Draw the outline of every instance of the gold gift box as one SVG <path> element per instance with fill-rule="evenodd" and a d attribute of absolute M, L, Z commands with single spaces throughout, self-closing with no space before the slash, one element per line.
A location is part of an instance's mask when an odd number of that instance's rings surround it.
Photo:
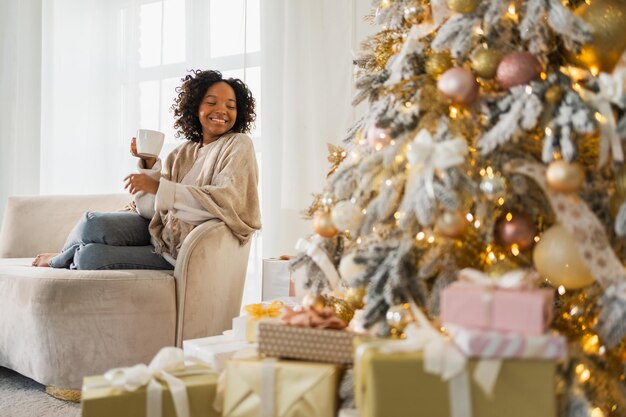
<path fill-rule="evenodd" d="M 450 400 L 447 382 L 437 376 L 424 371 L 422 352 L 396 353 L 381 353 L 374 347 L 365 351 L 360 358 L 355 375 L 355 399 L 362 417 L 380 417 L 384 416 L 403 417 L 450 417 Z M 555 385 L 556 362 L 547 360 L 504 360 L 491 399 L 487 396 L 471 377 L 478 360 L 468 360 L 473 417 L 555 417 L 557 411 Z"/>
<path fill-rule="evenodd" d="M 84 377 L 83 384 L 81 405 L 82 411 L 82 417 L 139 417 L 146 416 L 146 387 L 142 387 L 133 392 L 125 391 L 117 388 L 107 387 L 102 387 L 106 382 L 102 375 Z M 213 409 L 213 403 L 215 399 L 218 375 L 210 372 L 210 374 L 192 375 L 177 377 L 185 383 L 189 404 L 190 415 L 196 417 L 220 417 L 219 413 Z M 163 389 L 162 398 L 162 417 L 177 417 L 171 395 L 166 384 L 160 383 Z M 187 369 L 200 369 L 200 366 L 191 366 Z M 201 369 L 208 369 L 202 366 Z"/>
<path fill-rule="evenodd" d="M 273 413 L 273 417 L 335 417 L 337 405 L 337 389 L 342 367 L 334 364 L 302 362 L 296 361 L 279 361 L 271 359 L 264 360 L 232 360 L 227 363 L 225 378 L 223 417 L 249 417 L 262 415 L 262 407 L 266 407 L 265 401 L 272 401 L 272 399 L 264 397 L 273 394 Z M 268 367 L 273 367 L 273 387 L 268 387 L 266 378 Z"/>

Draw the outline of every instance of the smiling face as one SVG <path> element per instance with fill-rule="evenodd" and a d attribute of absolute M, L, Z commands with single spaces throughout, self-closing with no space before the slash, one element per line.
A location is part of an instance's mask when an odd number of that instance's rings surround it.
<path fill-rule="evenodd" d="M 222 135 L 232 129 L 235 123 L 237 115 L 236 97 L 233 89 L 225 82 L 218 82 L 208 88 L 198 108 L 198 116 L 202 127 L 203 135 L 203 144 L 209 143 L 217 139 Z"/>

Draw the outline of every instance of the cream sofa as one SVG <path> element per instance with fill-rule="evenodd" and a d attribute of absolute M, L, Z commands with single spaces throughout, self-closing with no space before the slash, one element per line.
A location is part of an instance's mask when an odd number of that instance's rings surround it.
<path fill-rule="evenodd" d="M 209 221 L 195 228 L 184 242 L 174 272 L 141 270 L 85 271 L 31 267 L 30 263 L 36 254 L 44 252 L 59 252 L 70 230 L 84 211 L 112 211 L 124 206 L 129 200 L 129 195 L 99 195 L 95 196 L 34 196 L 9 198 L 0 235 L 0 366 L 12 369 L 45 385 L 67 389 L 80 389 L 83 376 L 100 373 L 114 367 L 146 363 L 164 346 L 181 346 L 183 340 L 218 334 L 231 327 L 231 319 L 239 313 L 248 260 L 249 244 L 242 247 L 222 221 Z"/>

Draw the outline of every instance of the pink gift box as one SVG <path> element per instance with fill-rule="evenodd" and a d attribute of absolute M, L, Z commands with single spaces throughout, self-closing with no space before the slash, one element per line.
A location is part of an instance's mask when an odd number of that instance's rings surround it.
<path fill-rule="evenodd" d="M 567 355 L 567 344 L 565 338 L 551 331 L 539 336 L 526 336 L 519 333 L 497 331 L 499 330 L 480 330 L 451 325 L 446 328 L 456 346 L 469 358 L 494 359 L 511 359 L 515 358 L 557 360 L 564 359 Z"/>
<path fill-rule="evenodd" d="M 479 329 L 490 329 L 515 332 L 530 336 L 538 336 L 544 333 L 552 318 L 554 293 L 552 289 L 501 289 L 464 282 L 455 282 L 443 290 L 441 294 L 441 322 L 464 326 Z"/>

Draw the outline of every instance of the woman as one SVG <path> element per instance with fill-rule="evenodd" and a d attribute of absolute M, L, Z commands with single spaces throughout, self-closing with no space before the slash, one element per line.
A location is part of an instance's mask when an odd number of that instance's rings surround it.
<path fill-rule="evenodd" d="M 238 79 L 224 79 L 219 71 L 195 71 L 184 77 L 173 107 L 177 136 L 188 139 L 168 155 L 163 168 L 160 159 L 138 156 L 135 138 L 131 141 L 131 154 L 139 159 L 139 172 L 125 177 L 125 187 L 134 197 L 133 211 L 108 213 L 87 212 L 72 231 L 60 254 L 39 254 L 32 265 L 86 270 L 105 269 L 172 269 L 183 241 L 194 227 L 210 219 L 220 219 L 244 245 L 260 227 L 260 211 L 257 191 L 258 173 L 254 149 L 250 138 L 243 133 L 249 132 L 255 119 L 255 101 L 246 85 Z"/>

